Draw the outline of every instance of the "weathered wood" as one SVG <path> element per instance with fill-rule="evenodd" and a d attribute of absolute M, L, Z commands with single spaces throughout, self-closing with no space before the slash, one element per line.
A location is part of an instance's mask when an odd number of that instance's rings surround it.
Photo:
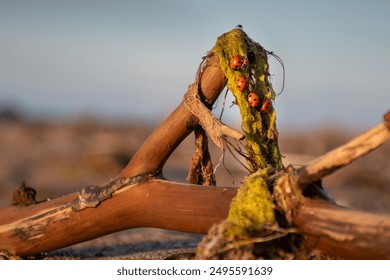
<path fill-rule="evenodd" d="M 390 217 L 384 215 L 372 214 L 359 211 L 350 210 L 339 206 L 316 200 L 307 200 L 297 211 L 294 217 L 294 224 L 304 236 L 308 245 L 324 252 L 333 257 L 347 259 L 390 259 Z"/>
<path fill-rule="evenodd" d="M 343 167 L 349 164 L 358 158 L 377 148 L 390 139 L 390 127 L 385 123 L 381 123 L 359 136 L 353 139 L 349 142 L 331 151 L 302 167 L 297 169 L 298 183 L 302 188 L 317 181 Z"/>
<path fill-rule="evenodd" d="M 126 229 L 144 227 L 150 227 L 205 234 L 212 225 L 226 218 L 229 210 L 231 200 L 236 193 L 237 188 L 221 187 L 209 187 L 175 183 L 163 180 L 153 180 L 143 183 L 125 187 L 117 191 L 111 198 L 104 201 L 94 208 L 85 208 L 80 211 L 72 210 L 71 202 L 78 198 L 76 193 L 42 203 L 24 207 L 11 207 L 0 210 L 0 249 L 5 250 L 12 254 L 21 256 L 32 255 L 60 248 Z"/>
<path fill-rule="evenodd" d="M 224 124 L 212 114 L 212 112 L 205 105 L 201 100 L 198 94 L 198 86 L 195 82 L 194 84 L 190 85 L 188 90 L 184 98 L 184 102 L 186 106 L 199 120 L 199 122 L 208 135 L 220 150 L 224 150 L 223 146 L 224 144 L 223 139 L 230 136 L 238 140 L 242 140 L 246 137 L 244 134 L 233 129 Z"/>
<path fill-rule="evenodd" d="M 77 198 L 77 194 L 73 194 L 42 203 L 24 207 L 9 207 L 0 211 L 0 248 L 12 254 L 23 256 L 32 255 L 60 248 L 126 229 L 144 227 L 150 227 L 205 234 L 212 225 L 227 218 L 231 200 L 236 195 L 237 188 L 227 187 L 208 187 L 170 182 L 163 180 L 152 180 L 147 182 L 126 187 L 119 190 L 109 199 L 104 201 L 95 208 L 86 208 L 80 211 L 74 211 L 71 206 L 71 202 Z M 321 250 L 329 255 L 340 258 L 365 259 L 390 259 L 390 217 L 355 211 L 321 201 L 307 199 L 296 211 L 293 218 L 294 224 L 307 240 L 307 245 Z"/>

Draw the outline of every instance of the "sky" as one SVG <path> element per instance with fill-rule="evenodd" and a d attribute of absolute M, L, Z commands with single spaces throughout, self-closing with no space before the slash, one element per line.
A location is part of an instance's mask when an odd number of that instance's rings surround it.
<path fill-rule="evenodd" d="M 13 106 L 34 118 L 73 118 L 90 115 L 109 120 L 142 120 L 150 122 L 160 122 L 180 103 L 187 88 L 194 80 L 195 74 L 202 57 L 213 47 L 218 36 L 241 24 L 248 35 L 268 50 L 274 52 L 284 60 L 286 78 L 284 91 L 275 101 L 278 118 L 278 127 L 286 129 L 305 129 L 323 125 L 332 127 L 366 129 L 380 122 L 384 113 L 390 109 L 390 16 L 390 0 L 359 1 L 335 0 L 323 1 L 214 1 L 210 0 L 186 1 L 110 1 L 0 0 L 0 107 Z M 280 64 L 270 57 L 270 67 L 274 89 L 277 93 L 282 85 L 282 72 Z M 238 109 L 226 107 L 223 120 L 229 123 L 239 123 Z M 223 102 L 219 100 L 215 110 L 217 115 Z M 230 92 L 227 102 L 229 106 L 233 99 Z"/>

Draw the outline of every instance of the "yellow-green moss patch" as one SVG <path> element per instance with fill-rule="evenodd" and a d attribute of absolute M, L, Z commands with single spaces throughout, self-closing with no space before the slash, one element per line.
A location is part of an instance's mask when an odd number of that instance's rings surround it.
<path fill-rule="evenodd" d="M 265 224 L 271 224 L 275 222 L 274 209 L 271 194 L 268 188 L 265 176 L 267 175 L 265 171 L 261 170 L 250 175 L 239 189 L 237 194 L 233 200 L 230 209 L 228 217 L 228 221 L 234 224 L 242 227 L 248 229 L 258 230 L 262 229 Z"/>
<path fill-rule="evenodd" d="M 276 115 L 273 106 L 266 112 L 262 112 L 258 109 L 252 108 L 248 102 L 248 96 L 250 92 L 256 93 L 262 102 L 268 99 L 271 103 L 275 98 L 275 93 L 269 79 L 268 52 L 258 43 L 249 38 L 241 28 L 236 28 L 218 37 L 215 47 L 210 51 L 218 55 L 221 69 L 228 80 L 227 85 L 229 89 L 235 97 L 242 119 L 242 125 L 246 138 L 246 147 L 249 157 L 248 163 L 250 171 L 254 172 L 269 165 L 278 168 L 283 168 L 277 140 Z M 241 68 L 235 71 L 230 66 L 230 59 L 235 55 L 240 55 L 246 62 Z M 237 86 L 237 80 L 240 75 L 244 77 L 248 85 L 245 90 L 240 91 Z"/>

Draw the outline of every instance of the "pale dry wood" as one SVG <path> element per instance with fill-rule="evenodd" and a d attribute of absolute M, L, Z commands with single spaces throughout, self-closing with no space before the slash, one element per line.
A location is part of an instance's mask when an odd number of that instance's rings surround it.
<path fill-rule="evenodd" d="M 186 94 L 185 93 L 184 102 L 187 108 L 198 118 L 201 125 L 208 135 L 220 150 L 223 150 L 224 140 L 228 135 L 236 139 L 241 140 L 245 138 L 245 135 L 229 127 L 216 118 L 212 113 L 204 104 L 200 99 L 198 92 L 198 87 L 197 83 L 195 83 L 190 85 Z"/>
<path fill-rule="evenodd" d="M 377 148 L 390 139 L 390 131 L 389 126 L 385 123 L 381 123 L 347 143 L 337 148 L 314 160 L 301 168 L 297 169 L 298 183 L 302 188 L 313 183 L 349 164 L 358 158 L 368 153 Z"/>

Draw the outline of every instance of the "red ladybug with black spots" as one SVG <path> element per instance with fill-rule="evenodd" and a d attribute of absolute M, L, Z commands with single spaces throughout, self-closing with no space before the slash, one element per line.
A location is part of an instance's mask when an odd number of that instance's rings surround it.
<path fill-rule="evenodd" d="M 265 113 L 268 112 L 271 106 L 271 104 L 269 100 L 267 99 L 266 98 L 263 102 L 262 106 L 260 110 L 261 113 Z"/>
<path fill-rule="evenodd" d="M 238 90 L 241 92 L 245 89 L 247 84 L 246 79 L 242 76 L 241 76 L 237 78 L 236 82 Z"/>
<path fill-rule="evenodd" d="M 230 60 L 230 67 L 235 71 L 240 70 L 242 66 L 243 62 L 243 61 L 239 55 L 237 54 L 238 55 L 234 55 Z"/>
<path fill-rule="evenodd" d="M 253 108 L 257 108 L 260 104 L 260 100 L 257 94 L 253 92 L 252 92 L 250 93 L 249 93 L 248 97 L 248 101 L 251 107 Z"/>

